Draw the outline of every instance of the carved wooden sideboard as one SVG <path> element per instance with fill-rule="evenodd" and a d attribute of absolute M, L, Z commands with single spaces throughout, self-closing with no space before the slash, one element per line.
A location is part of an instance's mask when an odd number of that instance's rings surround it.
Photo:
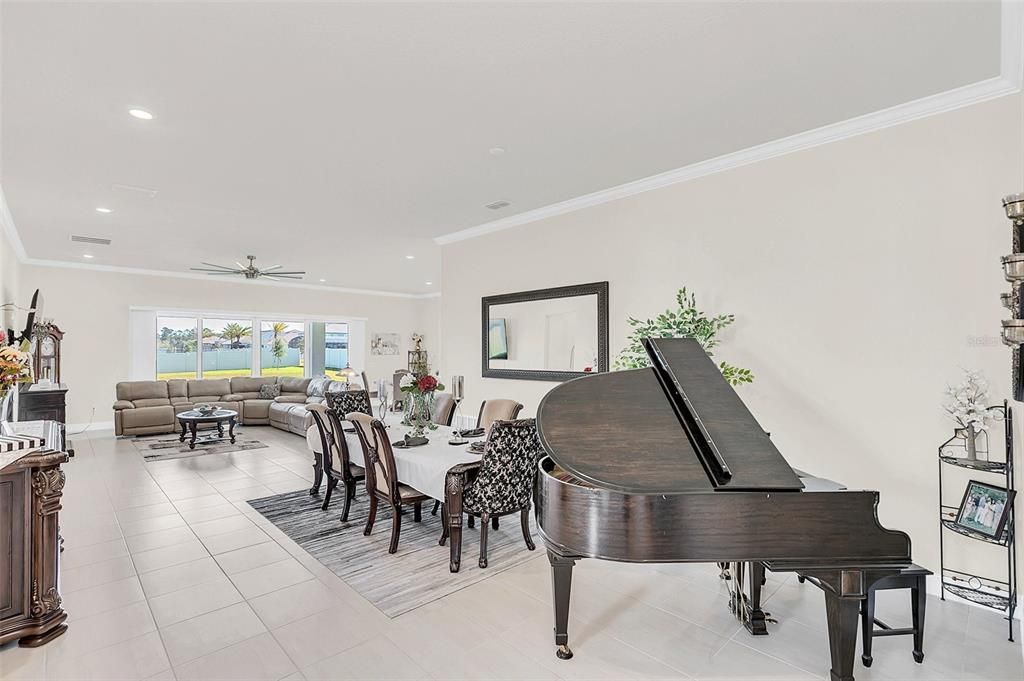
<path fill-rule="evenodd" d="M 60 542 L 58 520 L 65 477 L 60 465 L 68 460 L 67 452 L 43 450 L 24 454 L 0 454 L 0 644 L 17 638 L 21 646 L 32 647 L 43 645 L 64 633 L 67 627 L 58 588 Z"/>

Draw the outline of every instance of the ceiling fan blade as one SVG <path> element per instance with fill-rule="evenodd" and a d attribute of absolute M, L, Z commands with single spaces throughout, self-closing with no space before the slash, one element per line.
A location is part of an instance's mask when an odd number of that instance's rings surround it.
<path fill-rule="evenodd" d="M 235 264 L 239 270 L 243 270 L 247 269 L 246 266 L 245 266 L 240 263 L 236 261 Z"/>
<path fill-rule="evenodd" d="M 283 271 L 279 272 L 272 273 L 276 276 L 283 275 L 303 275 L 307 272 L 303 271 Z"/>
<path fill-rule="evenodd" d="M 273 276 L 279 279 L 287 279 L 300 280 L 304 277 L 300 276 L 296 276 L 285 274 L 278 273 Z"/>
<path fill-rule="evenodd" d="M 234 270 L 211 269 L 205 268 L 198 268 L 194 267 L 190 270 L 196 271 L 212 273 L 219 274 L 239 274 L 241 273 Z"/>
<path fill-rule="evenodd" d="M 241 275 L 244 273 L 233 271 L 208 271 L 207 273 L 211 275 L 219 275 L 236 276 Z"/>
<path fill-rule="evenodd" d="M 210 267 L 227 270 L 233 269 L 226 266 L 205 262 L 200 263 L 202 264 Z"/>
<path fill-rule="evenodd" d="M 262 269 L 263 272 L 268 272 L 272 270 L 280 269 L 283 266 L 279 264 L 276 264 Z"/>

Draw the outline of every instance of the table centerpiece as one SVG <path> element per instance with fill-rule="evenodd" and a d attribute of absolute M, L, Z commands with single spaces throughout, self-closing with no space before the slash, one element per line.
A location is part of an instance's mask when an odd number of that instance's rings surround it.
<path fill-rule="evenodd" d="M 406 446 L 413 446 L 425 444 L 429 441 L 425 436 L 427 430 L 435 430 L 437 426 L 432 419 L 435 392 L 445 388 L 436 377 L 428 373 L 410 375 L 402 380 L 401 392 L 408 394 L 407 407 L 403 424 L 410 426 L 412 430 L 405 438 Z"/>

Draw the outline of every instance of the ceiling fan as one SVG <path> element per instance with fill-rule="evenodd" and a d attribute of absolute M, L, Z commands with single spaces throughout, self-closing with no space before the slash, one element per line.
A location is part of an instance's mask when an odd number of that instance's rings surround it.
<path fill-rule="evenodd" d="M 295 279 L 302 279 L 303 271 L 279 271 L 282 265 L 278 264 L 262 269 L 254 265 L 255 256 L 247 255 L 248 265 L 243 265 L 236 261 L 235 268 L 204 262 L 200 264 L 208 266 L 204 268 L 194 267 L 190 270 L 205 272 L 211 275 L 241 275 L 248 279 L 266 278 L 272 280 Z"/>

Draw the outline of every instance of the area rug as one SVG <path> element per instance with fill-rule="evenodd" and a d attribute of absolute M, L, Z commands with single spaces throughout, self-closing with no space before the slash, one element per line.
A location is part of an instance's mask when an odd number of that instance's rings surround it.
<path fill-rule="evenodd" d="M 474 530 L 464 526 L 461 571 L 454 574 L 449 571 L 449 545 L 438 546 L 442 527 L 439 510 L 437 517 L 430 514 L 432 503 L 424 504 L 421 523 L 414 522 L 411 507 L 403 518 L 397 554 L 388 554 L 391 530 L 391 509 L 379 507 L 372 534 L 368 537 L 363 535 L 369 504 L 365 491 L 360 487 L 350 509 L 349 522 L 340 522 L 344 488 L 339 485 L 326 512 L 320 510 L 322 497 L 312 497 L 304 490 L 247 501 L 251 506 L 386 615 L 393 618 L 535 558 L 542 548 L 529 552 L 523 539 L 518 516 L 502 517 L 498 531 L 491 528 L 488 537 L 488 569 L 479 569 L 479 522 Z M 534 527 L 534 543 L 540 541 Z"/>
<path fill-rule="evenodd" d="M 259 441 L 242 435 L 236 431 L 236 441 L 233 445 L 228 438 L 205 442 L 201 440 L 197 441 L 195 449 L 190 449 L 188 445 L 188 437 L 184 443 L 179 440 L 179 436 L 169 436 L 163 435 L 144 438 L 134 438 L 131 443 L 139 450 L 146 462 L 185 458 L 213 454 L 222 454 L 264 448 L 269 446 Z"/>

